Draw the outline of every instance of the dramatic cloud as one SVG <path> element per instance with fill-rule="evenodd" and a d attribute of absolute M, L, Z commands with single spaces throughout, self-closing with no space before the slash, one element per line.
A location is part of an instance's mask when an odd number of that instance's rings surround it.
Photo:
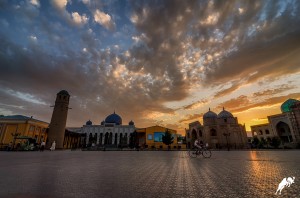
<path fill-rule="evenodd" d="M 49 122 L 56 93 L 65 88 L 71 95 L 68 126 L 80 126 L 90 118 L 95 124 L 100 123 L 106 116 L 114 111 L 122 116 L 125 123 L 132 119 L 139 128 L 156 124 L 176 127 L 180 130 L 184 129 L 188 122 L 200 119 L 210 106 L 215 109 L 225 108 L 238 113 L 262 105 L 278 105 L 288 97 L 299 97 L 300 85 L 300 3 L 296 1 L 185 1 L 179 0 L 143 1 L 104 1 L 82 0 L 78 1 L 62 0 L 40 1 L 36 0 L 20 1 L 0 1 L 0 95 L 2 99 L 0 105 L 0 114 L 17 114 L 32 115 Z M 254 115 L 249 120 L 255 119 L 260 116 Z"/>
<path fill-rule="evenodd" d="M 115 29 L 115 25 L 113 21 L 112 20 L 110 15 L 104 13 L 97 9 L 94 13 L 94 18 L 95 22 L 96 22 L 103 26 L 107 29 L 109 30 L 113 30 Z"/>

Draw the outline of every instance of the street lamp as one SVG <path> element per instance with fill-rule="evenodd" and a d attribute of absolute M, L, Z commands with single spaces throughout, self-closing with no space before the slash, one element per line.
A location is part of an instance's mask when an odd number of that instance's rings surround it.
<path fill-rule="evenodd" d="M 229 147 L 228 136 L 230 136 L 230 132 L 226 132 L 228 133 L 223 133 L 223 134 L 226 138 L 227 148 L 228 152 L 230 150 Z"/>

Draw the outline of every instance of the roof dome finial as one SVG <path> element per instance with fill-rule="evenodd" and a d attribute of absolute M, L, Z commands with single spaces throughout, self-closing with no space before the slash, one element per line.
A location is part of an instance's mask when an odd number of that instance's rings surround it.
<path fill-rule="evenodd" d="M 209 110 L 210 112 L 210 108 L 209 106 Z"/>
<path fill-rule="evenodd" d="M 223 107 L 223 112 L 225 109 L 223 105 Z"/>

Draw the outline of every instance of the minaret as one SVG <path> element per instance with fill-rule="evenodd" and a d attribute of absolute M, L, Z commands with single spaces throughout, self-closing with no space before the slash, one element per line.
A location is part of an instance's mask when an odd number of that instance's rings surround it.
<path fill-rule="evenodd" d="M 51 120 L 50 125 L 49 123 L 48 139 L 46 147 L 50 148 L 54 140 L 56 143 L 56 148 L 59 149 L 63 149 L 63 143 L 65 134 L 65 130 L 69 105 L 69 100 L 70 96 L 68 92 L 64 90 L 63 90 L 56 94 L 57 95 L 55 103 Z"/>

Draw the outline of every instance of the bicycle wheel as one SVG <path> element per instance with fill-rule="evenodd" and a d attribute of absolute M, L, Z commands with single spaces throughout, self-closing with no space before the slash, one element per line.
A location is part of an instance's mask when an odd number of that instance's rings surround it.
<path fill-rule="evenodd" d="M 197 152 L 196 154 L 197 150 L 198 149 L 193 148 L 189 150 L 189 156 L 193 158 L 197 157 Z"/>
<path fill-rule="evenodd" d="M 210 158 L 211 156 L 211 151 L 207 149 L 204 149 L 202 152 L 203 157 L 206 158 Z"/>

